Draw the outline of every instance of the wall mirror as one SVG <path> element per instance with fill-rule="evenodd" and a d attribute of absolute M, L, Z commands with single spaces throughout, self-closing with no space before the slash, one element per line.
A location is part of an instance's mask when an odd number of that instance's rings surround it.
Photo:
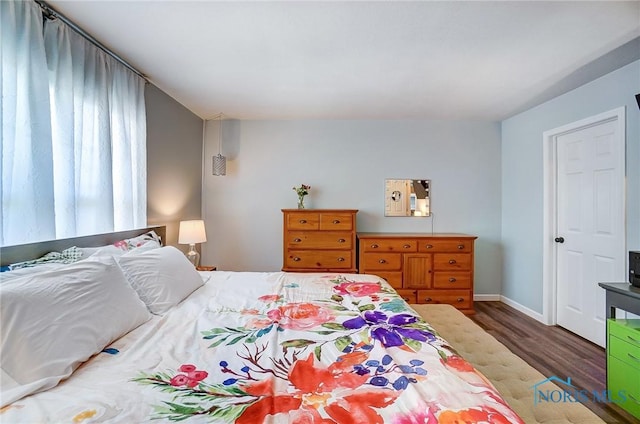
<path fill-rule="evenodd" d="M 430 200 L 430 180 L 424 179 L 385 179 L 385 216 L 404 216 L 427 217 L 431 215 Z"/>

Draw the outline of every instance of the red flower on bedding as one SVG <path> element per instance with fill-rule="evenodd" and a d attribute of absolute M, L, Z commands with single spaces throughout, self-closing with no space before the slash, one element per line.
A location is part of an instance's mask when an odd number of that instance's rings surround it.
<path fill-rule="evenodd" d="M 379 293 L 381 288 L 379 283 L 367 282 L 344 282 L 334 286 L 334 290 L 343 295 L 350 295 L 354 297 L 359 297 L 368 296 Z"/>
<path fill-rule="evenodd" d="M 277 294 L 272 294 L 270 295 L 264 295 L 259 297 L 258 300 L 260 300 L 267 303 L 271 302 L 275 302 L 282 298 L 282 296 Z"/>
<path fill-rule="evenodd" d="M 253 318 L 249 320 L 248 320 L 245 326 L 245 328 L 256 329 L 262 329 L 272 324 L 272 322 L 270 319 L 262 318 Z"/>
<path fill-rule="evenodd" d="M 185 374 L 177 374 L 170 380 L 170 384 L 175 387 L 179 387 L 184 386 L 192 388 L 198 385 L 200 381 L 204 380 L 208 375 L 207 371 L 197 370 L 195 366 L 190 364 L 183 364 L 179 369 L 180 373 L 181 372 Z"/>
<path fill-rule="evenodd" d="M 483 406 L 478 408 L 479 409 L 472 408 L 456 411 L 447 410 L 440 413 L 437 422 L 440 424 L 481 423 L 498 424 L 505 424 L 520 423 L 523 421 L 515 421 L 511 419 L 507 419 L 503 414 L 492 408 Z M 515 419 L 518 417 L 512 417 Z"/>
<path fill-rule="evenodd" d="M 310 303 L 289 303 L 267 312 L 267 317 L 273 322 L 277 323 L 282 328 L 294 330 L 306 330 L 317 326 L 334 319 L 335 317 L 330 309 Z"/>
<path fill-rule="evenodd" d="M 407 413 L 402 413 L 393 417 L 392 424 L 438 424 L 438 420 L 433 412 L 437 412 L 439 408 L 435 402 L 430 402 L 426 404 L 424 403 L 419 404 L 417 408 Z"/>
<path fill-rule="evenodd" d="M 296 361 L 289 372 L 289 381 L 296 391 L 292 393 L 274 394 L 272 385 L 259 382 L 242 387 L 244 391 L 262 398 L 248 407 L 236 421 L 237 424 L 251 424 L 265 421 L 268 415 L 288 414 L 288 422 L 313 424 L 318 423 L 362 423 L 383 424 L 383 419 L 374 409 L 386 407 L 396 399 L 398 394 L 391 390 L 362 388 L 368 377 L 345 371 L 343 367 L 333 367 L 325 368 L 315 367 L 313 353 L 306 358 Z M 321 408 L 331 419 L 322 418 L 319 412 Z"/>
<path fill-rule="evenodd" d="M 453 355 L 441 360 L 441 362 L 446 366 L 454 369 L 460 372 L 474 372 L 475 370 L 473 366 L 461 357 L 456 355 Z"/>
<path fill-rule="evenodd" d="M 128 250 L 127 243 L 125 240 L 121 240 L 114 243 L 112 245 L 122 250 Z"/>

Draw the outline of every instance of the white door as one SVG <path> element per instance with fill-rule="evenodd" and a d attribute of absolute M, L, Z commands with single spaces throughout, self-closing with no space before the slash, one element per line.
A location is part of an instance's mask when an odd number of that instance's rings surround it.
<path fill-rule="evenodd" d="M 556 310 L 557 324 L 601 346 L 605 346 L 606 339 L 605 310 L 605 291 L 596 283 L 605 282 L 626 281 L 625 262 L 624 181 L 624 133 L 616 117 L 573 129 L 556 136 L 557 179 L 556 204 L 556 276 Z"/>

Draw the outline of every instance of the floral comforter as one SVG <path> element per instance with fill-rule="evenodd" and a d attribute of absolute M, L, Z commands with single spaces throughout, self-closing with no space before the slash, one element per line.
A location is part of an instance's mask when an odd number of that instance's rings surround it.
<path fill-rule="evenodd" d="M 163 317 L 156 317 L 116 342 L 81 367 L 67 380 L 51 390 L 28 397 L 6 407 L 0 414 L 1 422 L 113 422 L 136 423 L 153 420 L 157 422 L 272 423 L 518 423 L 522 422 L 485 378 L 463 359 L 382 280 L 375 276 L 359 274 L 316 274 L 213 272 L 208 282 Z"/>

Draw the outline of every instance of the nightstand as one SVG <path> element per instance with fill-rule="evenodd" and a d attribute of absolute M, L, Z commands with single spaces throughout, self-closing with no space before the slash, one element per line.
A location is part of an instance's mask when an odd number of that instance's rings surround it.
<path fill-rule="evenodd" d="M 209 266 L 199 265 L 201 266 L 197 266 L 196 269 L 198 271 L 214 271 L 218 268 L 215 266 Z"/>

